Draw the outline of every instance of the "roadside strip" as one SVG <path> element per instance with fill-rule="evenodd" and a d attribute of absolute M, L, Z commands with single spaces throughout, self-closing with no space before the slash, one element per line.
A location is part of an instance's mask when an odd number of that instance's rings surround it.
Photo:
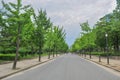
<path fill-rule="evenodd" d="M 96 63 L 101 65 L 112 69 L 116 71 L 120 72 L 120 69 L 117 69 L 115 68 L 110 65 L 106 64 L 96 61 L 86 58 L 84 59 L 86 59 Z"/>
<path fill-rule="evenodd" d="M 34 67 L 47 62 L 52 60 L 56 58 L 51 58 L 53 59 L 49 59 L 45 61 L 37 63 L 38 64 L 31 65 L 31 66 L 20 69 L 15 69 L 17 70 L 13 72 L 0 77 L 0 80 L 7 77 L 20 72 L 27 70 Z"/>
<path fill-rule="evenodd" d="M 85 58 L 80 56 L 80 58 L 81 58 L 94 64 L 108 71 L 109 72 L 118 76 L 120 76 L 120 70 L 118 69 L 114 69 L 116 68 L 112 67 L 111 66 L 104 63 L 104 64 L 97 61 L 92 60 L 88 58 Z"/>

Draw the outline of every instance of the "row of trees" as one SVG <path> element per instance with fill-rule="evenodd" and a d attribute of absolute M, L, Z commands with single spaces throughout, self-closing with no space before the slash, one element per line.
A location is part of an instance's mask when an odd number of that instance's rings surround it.
<path fill-rule="evenodd" d="M 80 37 L 77 38 L 71 48 L 71 50 L 75 52 L 76 51 L 86 50 L 89 51 L 90 49 L 95 47 L 96 46 L 95 41 L 96 36 L 95 33 L 95 29 L 91 29 L 89 26 L 88 22 L 83 22 L 85 23 L 80 24 L 82 31 Z"/>
<path fill-rule="evenodd" d="M 17 0 L 17 3 L 13 3 L 9 2 L 10 3 L 6 3 L 3 1 L 1 1 L 2 5 L 2 7 L 0 11 L 0 53 L 5 53 L 3 54 L 10 53 L 16 53 L 16 56 L 14 61 L 13 68 L 14 69 L 16 68 L 16 64 L 19 56 L 20 51 L 26 52 L 24 53 L 25 55 L 27 51 L 33 54 L 37 53 L 35 52 L 39 53 L 39 61 L 41 61 L 41 54 L 44 52 L 50 52 L 49 55 L 49 59 L 50 57 L 50 53 L 53 52 L 53 57 L 54 55 L 54 51 L 55 53 L 62 52 L 66 52 L 68 48 L 68 46 L 65 41 L 65 32 L 62 28 L 58 26 L 54 26 L 52 22 L 51 23 L 50 18 L 47 18 L 47 16 L 46 11 L 40 10 L 38 10 L 38 14 L 37 16 L 33 8 L 29 5 L 22 5 L 22 0 Z"/>
<path fill-rule="evenodd" d="M 116 8 L 115 9 L 112 13 L 108 14 L 101 18 L 99 20 L 92 29 L 91 27 L 90 27 L 88 23 L 89 22 L 87 22 L 80 24 L 82 32 L 81 31 L 81 36 L 78 38 L 76 40 L 72 46 L 71 50 L 74 51 L 82 51 L 84 50 L 91 51 L 95 50 L 94 51 L 98 50 L 96 51 L 100 50 L 98 51 L 105 51 L 106 49 L 106 37 L 107 37 L 108 41 L 108 49 L 115 52 L 118 52 L 120 48 L 119 49 L 120 43 L 120 0 L 116 0 L 117 4 Z M 109 36 L 106 36 L 104 35 L 106 34 Z"/>

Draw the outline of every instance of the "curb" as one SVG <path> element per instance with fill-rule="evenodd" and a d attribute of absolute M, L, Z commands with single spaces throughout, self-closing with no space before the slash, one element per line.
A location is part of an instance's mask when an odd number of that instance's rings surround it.
<path fill-rule="evenodd" d="M 1 77 L 0 76 L 0 80 L 7 77 L 20 72 L 27 70 L 38 65 L 45 63 L 54 59 L 56 58 L 53 58 L 42 62 L 40 62 L 34 65 L 21 69 L 12 73 L 5 75 Z"/>
<path fill-rule="evenodd" d="M 114 68 L 106 64 L 106 65 L 96 61 L 90 60 L 92 59 L 84 58 L 85 59 L 86 59 L 93 62 L 106 67 L 114 70 L 118 72 L 120 72 L 120 70 Z"/>

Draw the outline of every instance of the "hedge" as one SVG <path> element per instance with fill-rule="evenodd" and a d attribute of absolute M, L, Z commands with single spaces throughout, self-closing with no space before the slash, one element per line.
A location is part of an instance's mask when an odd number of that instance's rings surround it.
<path fill-rule="evenodd" d="M 0 60 L 14 60 L 15 58 L 15 54 L 0 54 Z"/>
<path fill-rule="evenodd" d="M 0 54 L 0 60 L 9 61 L 13 61 L 15 58 L 15 56 L 16 54 L 11 53 L 13 54 Z M 19 55 L 18 60 L 25 59 L 29 59 L 39 56 L 36 54 L 32 55 L 26 54 L 28 55 L 24 56 Z"/>
<path fill-rule="evenodd" d="M 113 56 L 120 56 L 120 53 L 108 52 L 91 52 L 92 55 L 96 55 L 100 56 L 98 55 L 103 56 L 108 56 L 106 55 Z M 88 52 L 88 54 L 89 54 L 89 53 Z"/>

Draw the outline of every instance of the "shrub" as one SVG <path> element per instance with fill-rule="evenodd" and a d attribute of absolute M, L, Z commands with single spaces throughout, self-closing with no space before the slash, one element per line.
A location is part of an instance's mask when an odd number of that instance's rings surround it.
<path fill-rule="evenodd" d="M 15 54 L 0 54 L 0 60 L 11 60 L 9 61 L 14 60 L 15 56 Z"/>

